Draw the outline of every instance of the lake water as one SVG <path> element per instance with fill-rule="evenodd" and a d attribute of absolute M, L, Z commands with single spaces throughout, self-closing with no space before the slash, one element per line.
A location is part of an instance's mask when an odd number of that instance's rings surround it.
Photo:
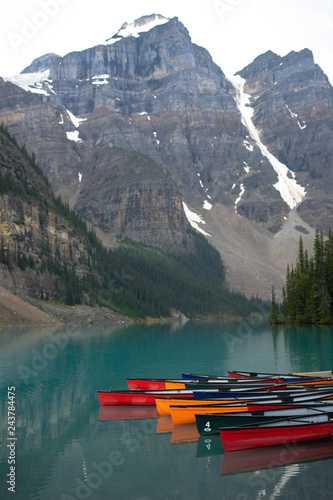
<path fill-rule="evenodd" d="M 189 323 L 179 329 L 168 326 L 133 326 L 118 330 L 111 326 L 67 327 L 52 330 L 10 329 L 0 331 L 1 424 L 0 497 L 21 500 L 83 500 L 87 499 L 134 500 L 217 500 L 281 499 L 292 500 L 333 498 L 333 442 L 317 443 L 301 447 L 279 448 L 235 454 L 223 453 L 219 439 L 198 438 L 194 426 L 172 426 L 168 418 L 157 418 L 152 407 L 130 408 L 100 408 L 97 389 L 127 389 L 126 377 L 179 377 L 182 372 L 226 374 L 228 370 L 248 370 L 276 372 L 327 370 L 333 367 L 333 329 L 328 327 L 316 328 L 277 328 L 240 322 L 231 324 L 213 325 Z M 8 439 L 8 387 L 15 387 L 15 441 Z M 8 492 L 9 456 L 15 459 L 15 494 Z M 8 442 L 16 445 L 7 447 Z"/>

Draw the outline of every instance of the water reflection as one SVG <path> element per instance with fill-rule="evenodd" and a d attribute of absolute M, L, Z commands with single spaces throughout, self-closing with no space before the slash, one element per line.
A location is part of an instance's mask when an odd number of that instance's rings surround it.
<path fill-rule="evenodd" d="M 197 445 L 196 456 L 199 457 L 209 456 L 222 455 L 224 452 L 220 435 L 213 435 L 209 436 L 200 436 L 198 440 Z"/>
<path fill-rule="evenodd" d="M 331 458 L 333 457 L 333 441 L 328 439 L 304 443 L 294 443 L 286 445 L 267 447 L 250 450 L 244 450 L 224 453 L 222 467 L 222 475 L 238 473 L 239 472 L 246 472 L 292 464 L 298 464 L 304 462 L 309 462 Z"/>
<path fill-rule="evenodd" d="M 159 418 L 159 415 L 155 406 L 114 406 L 116 407 L 109 406 L 105 406 L 100 408 L 99 415 L 99 421 L 112 420 L 139 419 L 148 418 Z"/>
<path fill-rule="evenodd" d="M 196 424 L 189 424 L 187 425 L 175 425 L 172 430 L 171 440 L 171 444 L 179 444 L 184 443 L 197 442 L 200 436 L 198 432 Z"/>

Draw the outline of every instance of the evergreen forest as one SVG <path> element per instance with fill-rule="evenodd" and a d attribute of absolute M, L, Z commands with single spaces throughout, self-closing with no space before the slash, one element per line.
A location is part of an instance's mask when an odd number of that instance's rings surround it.
<path fill-rule="evenodd" d="M 330 229 L 327 239 L 322 232 L 317 231 L 314 242 L 313 249 L 313 254 L 310 258 L 307 251 L 304 247 L 302 237 L 300 237 L 297 260 L 295 265 L 287 266 L 286 277 L 285 284 L 282 291 L 282 304 L 279 306 L 276 301 L 274 287 L 272 290 L 271 313 L 269 319 L 272 324 L 284 323 L 295 324 L 331 324 L 333 320 L 333 233 Z"/>

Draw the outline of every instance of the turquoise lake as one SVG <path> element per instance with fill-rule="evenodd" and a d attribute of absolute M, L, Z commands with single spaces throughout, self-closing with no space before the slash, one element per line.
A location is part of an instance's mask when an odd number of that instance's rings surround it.
<path fill-rule="evenodd" d="M 174 426 L 164 417 L 157 418 L 153 407 L 127 408 L 100 408 L 97 389 L 127 389 L 126 377 L 179 378 L 182 372 L 217 374 L 225 375 L 230 370 L 265 371 L 274 373 L 296 371 L 329 370 L 333 369 L 333 329 L 329 327 L 273 327 L 244 321 L 217 325 L 189 323 L 182 327 L 157 325 L 120 328 L 112 326 L 66 327 L 59 329 L 5 329 L 0 331 L 1 424 L 0 497 L 21 500 L 83 500 L 87 499 L 134 500 L 250 500 L 254 499 L 307 500 L 333 498 L 333 440 L 290 448 L 276 447 L 265 452 L 255 450 L 237 455 L 223 453 L 218 436 L 197 438 L 194 426 Z M 15 495 L 8 490 L 9 457 L 8 436 L 8 387 L 15 387 Z"/>

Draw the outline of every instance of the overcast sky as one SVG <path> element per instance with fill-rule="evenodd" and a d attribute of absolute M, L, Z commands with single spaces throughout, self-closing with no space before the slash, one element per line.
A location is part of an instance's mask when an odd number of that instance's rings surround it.
<path fill-rule="evenodd" d="M 47 53 L 54 52 L 60 55 L 76 50 L 80 50 L 102 43 L 116 32 L 125 21 L 129 22 L 146 14 L 158 13 L 170 18 L 177 16 L 189 31 L 193 42 L 208 49 L 214 60 L 227 75 L 231 75 L 251 62 L 254 58 L 270 49 L 282 56 L 293 50 L 298 51 L 306 47 L 313 51 L 315 60 L 322 68 L 333 84 L 333 0 L 148 0 L 13 0 L 3 3 L 1 8 L 0 27 L 1 44 L 0 75 L 7 76 L 17 74 L 35 58 Z"/>

